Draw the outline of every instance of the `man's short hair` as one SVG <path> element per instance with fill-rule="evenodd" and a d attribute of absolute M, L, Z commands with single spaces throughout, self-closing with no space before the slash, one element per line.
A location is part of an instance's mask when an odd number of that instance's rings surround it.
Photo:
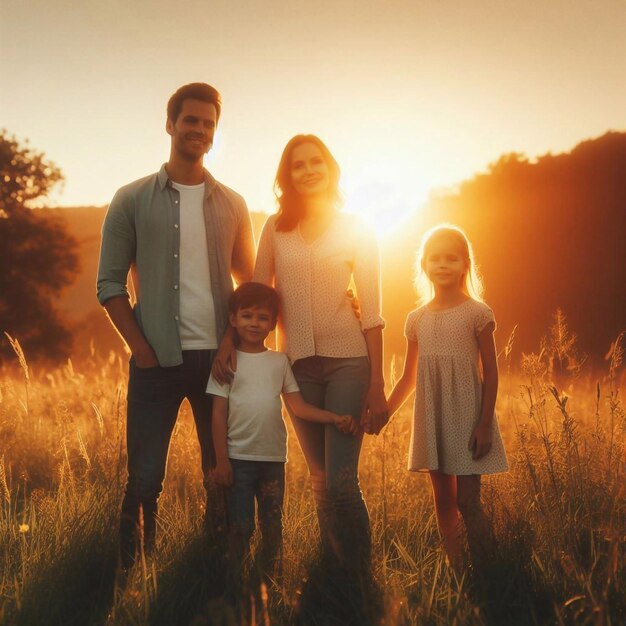
<path fill-rule="evenodd" d="M 235 315 L 240 309 L 247 308 L 257 308 L 264 307 L 269 309 L 274 319 L 278 318 L 279 308 L 279 297 L 275 289 L 264 284 L 256 282 L 248 282 L 240 285 L 231 295 L 229 299 L 229 313 Z"/>
<path fill-rule="evenodd" d="M 190 83 L 179 88 L 170 98 L 167 105 L 167 118 L 175 123 L 182 109 L 184 100 L 189 99 L 193 99 L 214 104 L 216 111 L 216 121 L 219 121 L 221 109 L 221 95 L 215 88 L 205 83 Z"/>

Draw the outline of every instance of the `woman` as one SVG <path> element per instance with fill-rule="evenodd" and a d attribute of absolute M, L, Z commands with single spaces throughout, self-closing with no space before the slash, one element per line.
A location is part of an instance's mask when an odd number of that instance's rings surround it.
<path fill-rule="evenodd" d="M 351 414 L 363 428 L 357 436 L 341 434 L 335 427 L 304 421 L 292 415 L 294 427 L 309 469 L 317 510 L 323 548 L 346 565 L 354 559 L 355 564 L 365 565 L 369 562 L 371 540 L 368 514 L 358 481 L 358 461 L 364 432 L 377 434 L 388 420 L 382 368 L 382 332 L 384 321 L 380 315 L 380 277 L 378 247 L 373 233 L 356 216 L 338 213 L 340 198 L 338 187 L 340 171 L 337 163 L 324 143 L 314 135 L 298 135 L 289 141 L 281 157 L 274 186 L 279 212 L 267 219 L 260 240 L 253 280 L 276 287 L 281 299 L 281 313 L 278 326 L 279 349 L 287 353 L 302 394 L 308 403 L 341 414 Z M 355 315 L 348 292 L 352 280 L 360 302 L 360 319 Z"/>

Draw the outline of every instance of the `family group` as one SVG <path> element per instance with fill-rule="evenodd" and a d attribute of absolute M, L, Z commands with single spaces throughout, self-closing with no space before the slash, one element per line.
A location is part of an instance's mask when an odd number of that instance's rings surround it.
<path fill-rule="evenodd" d="M 103 226 L 97 288 L 99 300 L 130 350 L 127 414 L 128 477 L 120 515 L 120 556 L 123 569 L 132 567 L 139 549 L 153 552 L 157 532 L 158 500 L 165 476 L 169 444 L 182 400 L 189 399 L 200 444 L 208 531 L 226 535 L 233 563 L 243 563 L 257 519 L 261 537 L 258 561 L 269 581 L 280 576 L 287 436 L 282 414 L 284 402 L 308 468 L 318 521 L 322 554 L 347 569 L 368 568 L 372 552 L 370 520 L 359 482 L 358 465 L 364 435 L 378 435 L 414 390 L 415 400 L 407 469 L 429 473 L 440 533 L 450 562 L 459 568 L 464 561 L 461 518 L 466 530 L 472 562 L 488 553 L 492 536 L 490 520 L 481 502 L 481 475 L 507 471 L 507 461 L 495 413 L 498 378 L 493 312 L 484 302 L 470 242 L 461 229 L 446 223 L 424 234 L 416 264 L 417 308 L 407 314 L 404 331 L 406 346 L 403 374 L 386 395 L 383 373 L 383 327 L 379 250 L 374 230 L 358 216 L 340 211 L 339 166 L 326 145 L 315 135 L 296 135 L 285 145 L 274 182 L 278 211 L 266 220 L 256 249 L 248 210 L 242 196 L 216 180 L 203 166 L 204 155 L 211 149 L 221 112 L 221 95 L 206 83 L 191 83 L 176 90 L 167 103 L 166 129 L 171 141 L 169 160 L 156 173 L 120 188 L 109 206 Z M 277 350 L 265 345 L 276 328 Z"/>

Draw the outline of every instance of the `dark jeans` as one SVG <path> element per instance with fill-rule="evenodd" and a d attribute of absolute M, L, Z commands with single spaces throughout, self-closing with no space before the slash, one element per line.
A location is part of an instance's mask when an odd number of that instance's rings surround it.
<path fill-rule="evenodd" d="M 370 559 L 371 541 L 368 512 L 360 488 L 358 476 L 358 465 L 363 433 L 354 436 L 341 433 L 334 425 L 311 422 L 292 416 L 294 427 L 309 468 L 323 547 L 326 553 L 338 557 L 341 563 L 367 565 Z M 298 360 L 293 365 L 293 371 L 304 399 L 310 404 L 341 414 L 351 414 L 358 423 L 369 384 L 369 362 L 366 357 L 340 358 L 314 356 Z"/>
<path fill-rule="evenodd" d="M 259 566 L 264 573 L 275 574 L 279 564 L 282 545 L 283 519 L 283 507 L 285 487 L 285 462 L 276 462 L 230 459 L 233 470 L 233 485 L 230 489 L 227 496 L 230 538 L 231 544 L 231 564 L 235 569 L 235 575 L 238 576 L 255 527 L 255 501 L 256 503 L 261 540 Z"/>
<path fill-rule="evenodd" d="M 136 548 L 140 506 L 143 512 L 143 536 L 145 550 L 150 551 L 154 544 L 156 528 L 157 500 L 162 490 L 170 441 L 182 400 L 187 397 L 191 405 L 200 444 L 204 483 L 208 494 L 213 488 L 208 473 L 215 465 L 215 456 L 212 438 L 211 423 L 212 399 L 205 392 L 214 353 L 209 350 L 183 351 L 183 364 L 173 367 L 137 368 L 132 357 L 129 366 L 127 429 L 128 476 L 121 512 L 120 533 L 123 565 L 129 565 L 133 561 Z M 209 502 L 211 498 L 207 497 L 207 516 L 209 513 Z M 212 508 L 220 503 L 211 501 Z"/>

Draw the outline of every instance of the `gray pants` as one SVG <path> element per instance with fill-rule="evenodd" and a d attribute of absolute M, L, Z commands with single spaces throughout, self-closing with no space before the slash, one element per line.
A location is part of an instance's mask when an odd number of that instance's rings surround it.
<path fill-rule="evenodd" d="M 362 441 L 362 432 L 355 436 L 342 434 L 333 424 L 312 423 L 293 416 L 294 427 L 308 466 L 317 509 L 322 545 L 325 552 L 338 558 L 343 565 L 366 565 L 370 560 L 371 542 L 368 512 L 361 492 L 358 477 L 358 464 Z M 351 414 L 355 420 L 360 421 L 364 398 L 369 385 L 369 362 L 366 357 L 340 358 L 315 356 L 297 360 L 293 365 L 293 371 L 304 399 L 310 404 L 341 414 Z"/>

